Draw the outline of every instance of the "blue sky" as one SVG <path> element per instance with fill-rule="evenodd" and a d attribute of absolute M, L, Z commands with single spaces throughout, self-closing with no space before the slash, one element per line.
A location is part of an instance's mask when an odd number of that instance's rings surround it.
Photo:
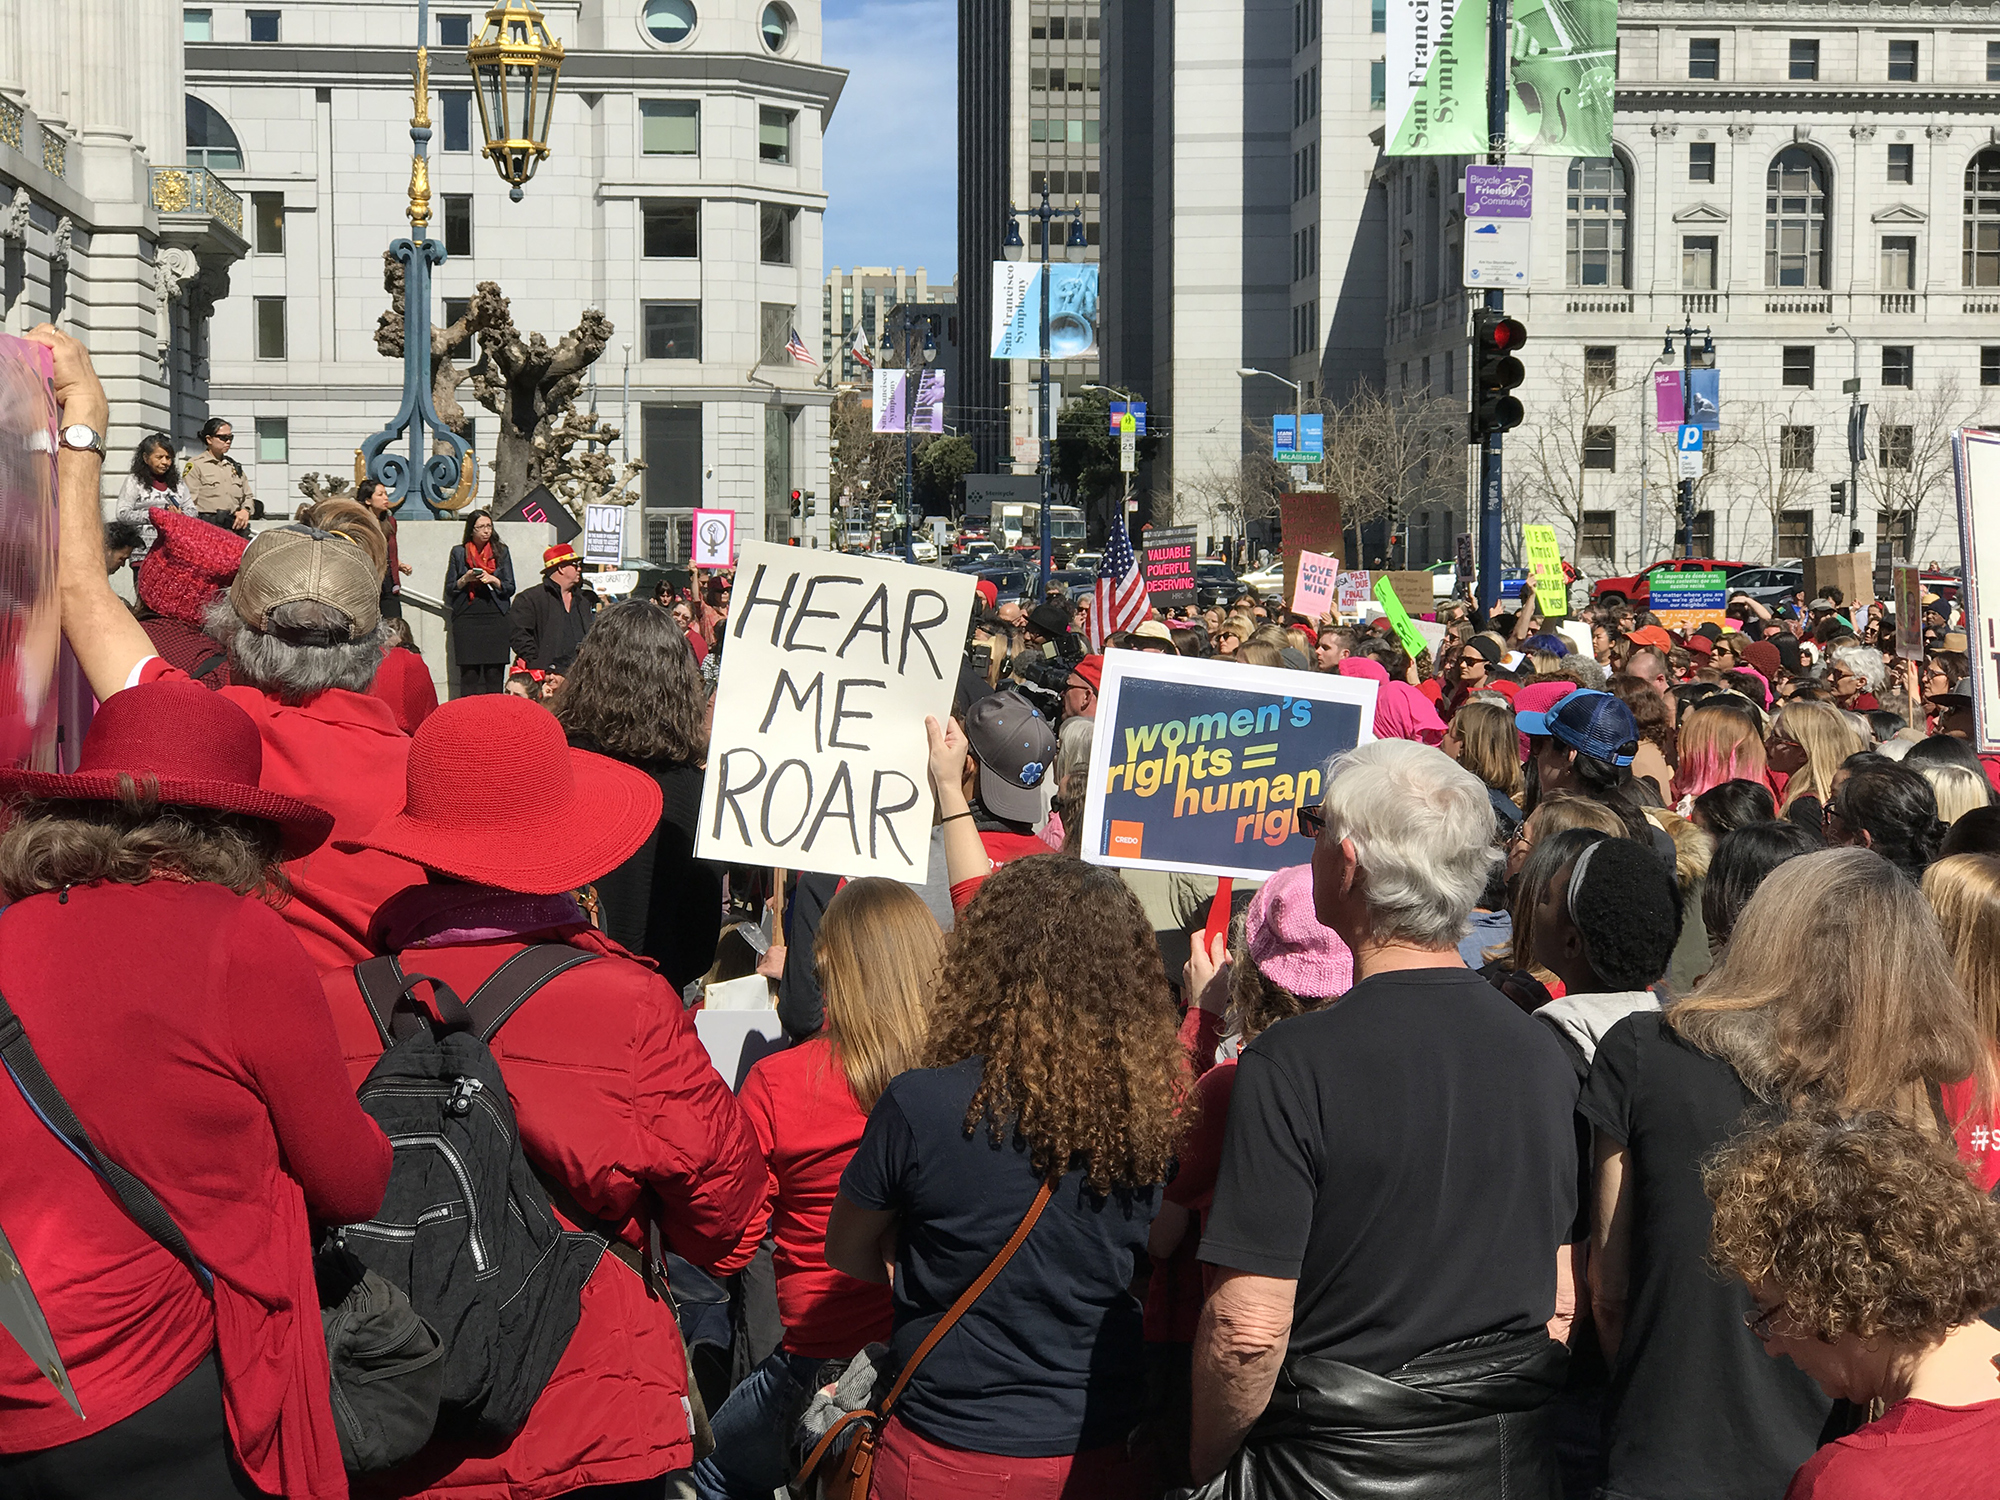
<path fill-rule="evenodd" d="M 956 269 L 956 6 L 953 0 L 823 0 L 824 61 L 851 72 L 826 133 L 824 178 L 829 200 L 825 221 L 825 266 L 925 266 L 932 282 L 949 282 Z"/>

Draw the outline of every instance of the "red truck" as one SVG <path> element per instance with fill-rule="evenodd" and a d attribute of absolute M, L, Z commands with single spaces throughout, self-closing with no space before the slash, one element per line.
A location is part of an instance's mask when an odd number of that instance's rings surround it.
<path fill-rule="evenodd" d="M 1696 572 L 1717 571 L 1733 573 L 1750 565 L 1742 562 L 1705 558 L 1665 558 L 1634 576 L 1602 578 L 1593 584 L 1591 595 L 1593 604 L 1614 604 L 1627 603 L 1640 608 L 1648 607 L 1650 600 L 1649 575 L 1656 571 Z"/>

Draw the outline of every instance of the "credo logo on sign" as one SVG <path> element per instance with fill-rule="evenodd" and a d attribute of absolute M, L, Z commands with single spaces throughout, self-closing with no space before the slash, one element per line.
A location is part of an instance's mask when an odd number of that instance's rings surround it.
<path fill-rule="evenodd" d="M 692 516 L 693 548 L 692 565 L 697 568 L 727 568 L 733 565 L 735 515 L 733 511 L 697 509 Z"/>

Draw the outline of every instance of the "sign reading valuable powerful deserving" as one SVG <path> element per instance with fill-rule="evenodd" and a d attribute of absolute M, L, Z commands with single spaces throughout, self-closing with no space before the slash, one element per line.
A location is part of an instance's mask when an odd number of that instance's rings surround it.
<path fill-rule="evenodd" d="M 1327 759 L 1371 739 L 1377 687 L 1374 681 L 1134 652 L 1112 652 L 1105 657 L 1084 815 L 1082 856 L 1094 864 L 1260 878 L 1304 858 L 1294 843 L 1297 810 L 1320 801 Z"/>
<path fill-rule="evenodd" d="M 972 577 L 899 563 L 744 541 L 741 548 L 719 682 L 696 843 L 699 858 L 854 876 L 881 875 L 916 883 L 926 878 L 933 813 L 922 719 L 949 714 L 975 591 Z"/>

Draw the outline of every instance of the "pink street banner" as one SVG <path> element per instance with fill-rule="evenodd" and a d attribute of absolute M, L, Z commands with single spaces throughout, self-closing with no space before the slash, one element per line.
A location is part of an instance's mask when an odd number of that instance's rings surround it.
<path fill-rule="evenodd" d="M 1678 429 L 1685 421 L 1685 400 L 1681 372 L 1677 370 L 1661 370 L 1653 373 L 1656 407 L 1656 426 L 1661 430 Z"/>

